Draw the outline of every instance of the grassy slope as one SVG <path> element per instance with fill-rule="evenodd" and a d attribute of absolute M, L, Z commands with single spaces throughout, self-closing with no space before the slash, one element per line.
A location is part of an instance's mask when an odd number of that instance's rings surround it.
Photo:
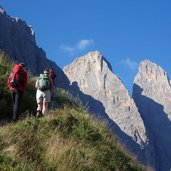
<path fill-rule="evenodd" d="M 85 171 L 92 170 L 97 171 L 120 170 L 124 171 L 133 170 L 143 170 L 127 152 L 123 148 L 113 136 L 109 133 L 104 125 L 93 119 L 89 116 L 87 112 L 78 106 L 70 100 L 68 100 L 62 97 L 57 97 L 58 102 L 65 103 L 60 108 L 56 110 L 49 116 L 37 119 L 32 116 L 24 119 L 16 123 L 8 124 L 4 127 L 0 127 L 0 170 L 16 170 L 51 171 L 55 170 L 64 171 L 78 171 L 82 170 Z M 0 92 L 3 92 L 3 96 L 0 97 L 0 105 L 2 113 L 0 113 L 1 117 L 4 117 L 4 114 L 9 114 L 11 107 L 6 108 L 8 103 L 9 105 L 10 97 L 5 83 L 11 67 L 11 63 L 6 61 L 2 52 L 0 55 L 0 74 L 3 75 L 1 82 Z M 27 110 L 34 111 L 35 109 L 35 91 L 33 88 L 34 79 L 30 79 L 29 85 L 23 101 L 25 103 L 22 107 L 22 112 Z M 4 60 L 2 62 L 2 55 Z M 1 106 L 3 102 L 4 106 Z M 7 69 L 2 69 L 4 67 Z"/>
<path fill-rule="evenodd" d="M 4 53 L 5 52 L 0 51 L 0 120 L 3 118 L 7 118 L 11 117 L 12 105 L 12 101 L 9 90 L 8 91 L 7 82 L 8 76 L 9 76 L 12 70 L 12 68 L 14 64 Z M 36 111 L 35 91 L 34 86 L 35 82 L 35 78 L 33 78 L 29 73 L 28 78 L 29 82 L 26 90 L 22 99 L 21 112 L 22 113 L 27 111 L 30 113 L 34 113 L 32 112 Z"/>

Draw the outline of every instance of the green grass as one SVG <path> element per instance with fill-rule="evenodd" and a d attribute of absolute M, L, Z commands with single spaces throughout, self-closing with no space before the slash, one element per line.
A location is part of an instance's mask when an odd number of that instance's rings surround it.
<path fill-rule="evenodd" d="M 55 99 L 58 103 L 58 109 L 51 112 L 52 114 L 38 119 L 33 116 L 36 110 L 36 102 L 35 95 L 36 91 L 34 87 L 36 78 L 30 75 L 29 76 L 29 82 L 22 101 L 21 111 L 23 118 L 15 123 L 9 123 L 2 127 L 0 127 L 0 170 L 5 171 L 138 171 L 145 170 L 138 163 L 132 155 L 124 149 L 114 136 L 110 134 L 104 124 L 90 117 L 87 111 L 82 106 L 80 102 L 77 98 L 73 98 L 67 91 L 61 89 L 57 89 L 55 95 Z M 0 52 L 0 75 L 2 79 L 0 79 L 0 120 L 9 117 L 12 110 L 12 104 L 9 90 L 8 90 L 6 82 L 14 64 L 14 62 L 10 61 L 3 52 Z"/>
<path fill-rule="evenodd" d="M 91 118 L 87 112 L 78 110 L 80 109 L 68 108 L 63 109 L 58 109 L 54 111 L 54 113 L 49 116 L 38 119 L 30 116 L 22 121 L 18 121 L 16 124 L 9 124 L 1 128 L 0 129 L 0 144 L 1 146 L 0 151 L 2 155 L 0 162 L 0 168 L 3 166 L 18 168 L 30 167 L 30 170 L 58 170 L 63 171 L 67 170 L 78 171 L 84 170 L 86 171 L 90 170 L 95 171 L 120 170 L 124 171 L 133 170 L 143 170 L 129 155 L 123 148 L 115 138 L 111 135 L 103 124 Z"/>

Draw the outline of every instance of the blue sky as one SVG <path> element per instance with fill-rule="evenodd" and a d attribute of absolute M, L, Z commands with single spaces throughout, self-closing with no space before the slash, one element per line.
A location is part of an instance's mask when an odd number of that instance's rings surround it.
<path fill-rule="evenodd" d="M 91 51 L 97 50 L 101 52 L 104 56 L 111 64 L 114 72 L 124 83 L 131 93 L 134 76 L 137 72 L 140 61 L 148 59 L 158 64 L 167 71 L 170 76 L 171 74 L 171 0 L 71 0 L 26 0 L 0 0 L 0 4 L 6 11 L 10 15 L 14 17 L 18 17 L 26 21 L 28 25 L 32 26 L 36 34 L 37 45 L 45 50 L 48 58 L 54 61 L 62 68 L 77 58 Z"/>

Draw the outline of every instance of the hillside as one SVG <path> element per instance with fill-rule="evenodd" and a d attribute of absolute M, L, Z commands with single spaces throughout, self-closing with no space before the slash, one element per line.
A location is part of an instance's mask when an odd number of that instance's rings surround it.
<path fill-rule="evenodd" d="M 29 117 L 22 121 L 17 122 L 17 124 L 10 124 L 1 128 L 0 129 L 0 166 L 0 170 L 24 169 L 35 170 L 80 170 L 143 170 L 140 166 L 133 161 L 126 153 L 123 148 L 111 135 L 103 125 L 92 120 L 85 111 L 81 111 L 78 109 L 66 108 L 56 110 L 51 117 L 45 117 L 41 119 L 37 119 L 34 117 Z"/>
<path fill-rule="evenodd" d="M 11 73 L 14 62 L 9 59 L 3 51 L 0 51 L 0 93 L 0 121 L 5 118 L 5 119 L 9 119 L 11 117 L 12 105 L 12 101 L 7 85 L 7 81 L 8 77 L 10 74 Z M 28 78 L 28 83 L 27 90 L 26 90 L 22 99 L 23 102 L 21 108 L 21 113 L 26 112 L 31 113 L 35 114 L 34 113 L 36 110 L 35 91 L 34 87 L 35 79 L 29 73 Z"/>
<path fill-rule="evenodd" d="M 143 170 L 131 156 L 109 132 L 103 124 L 90 117 L 88 113 L 73 101 L 71 99 L 67 99 L 61 96 L 57 96 L 56 99 L 60 105 L 60 106 L 57 110 L 53 111 L 51 115 L 38 119 L 30 114 L 34 114 L 36 105 L 35 100 L 34 78 L 30 75 L 28 87 L 23 99 L 22 113 L 23 118 L 16 123 L 10 123 L 0 127 L 0 170 L 65 170 L 109 170 Z M 2 52 L 0 52 L 0 73 L 1 77 L 0 96 L 0 119 L 9 118 L 11 109 L 11 100 L 6 83 L 8 76 L 12 68 L 13 62 L 7 59 L 6 55 Z"/>

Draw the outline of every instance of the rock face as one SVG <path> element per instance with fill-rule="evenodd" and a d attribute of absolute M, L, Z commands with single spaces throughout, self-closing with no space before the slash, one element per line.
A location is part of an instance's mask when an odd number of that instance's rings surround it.
<path fill-rule="evenodd" d="M 151 144 L 154 148 L 156 167 L 155 165 L 156 170 L 165 171 L 169 171 L 171 168 L 171 111 L 171 86 L 168 77 L 167 73 L 159 66 L 150 61 L 146 60 L 141 62 L 139 69 L 139 71 L 136 76 L 134 81 L 133 96 L 135 102 L 144 121 L 150 139 L 149 140 Z"/>
<path fill-rule="evenodd" d="M 8 54 L 10 58 L 14 59 L 16 61 L 20 62 L 24 62 L 32 73 L 33 75 L 37 75 L 41 73 L 46 68 L 52 68 L 56 71 L 58 76 L 57 78 L 58 86 L 61 87 L 65 87 L 67 80 L 62 70 L 52 61 L 48 60 L 44 51 L 36 45 L 35 36 L 35 34 L 31 26 L 28 26 L 25 21 L 22 20 L 18 18 L 13 18 L 8 15 L 0 5 L 0 48 Z"/>
<path fill-rule="evenodd" d="M 134 102 L 130 97 L 128 92 L 121 81 L 117 76 L 113 74 L 111 67 L 104 57 L 100 53 L 96 51 L 88 54 L 75 60 L 75 61 L 64 68 L 64 72 L 69 77 L 70 83 L 73 88 L 74 93 L 78 95 L 85 105 L 87 104 L 91 113 L 100 114 L 97 116 L 105 118 L 112 129 L 118 136 L 134 153 L 138 154 L 141 159 L 145 163 L 149 165 L 153 165 L 153 161 L 150 159 L 149 154 L 146 149 L 148 145 L 148 139 L 146 135 L 146 130 L 144 126 L 143 120 L 141 118 L 137 108 Z"/>

